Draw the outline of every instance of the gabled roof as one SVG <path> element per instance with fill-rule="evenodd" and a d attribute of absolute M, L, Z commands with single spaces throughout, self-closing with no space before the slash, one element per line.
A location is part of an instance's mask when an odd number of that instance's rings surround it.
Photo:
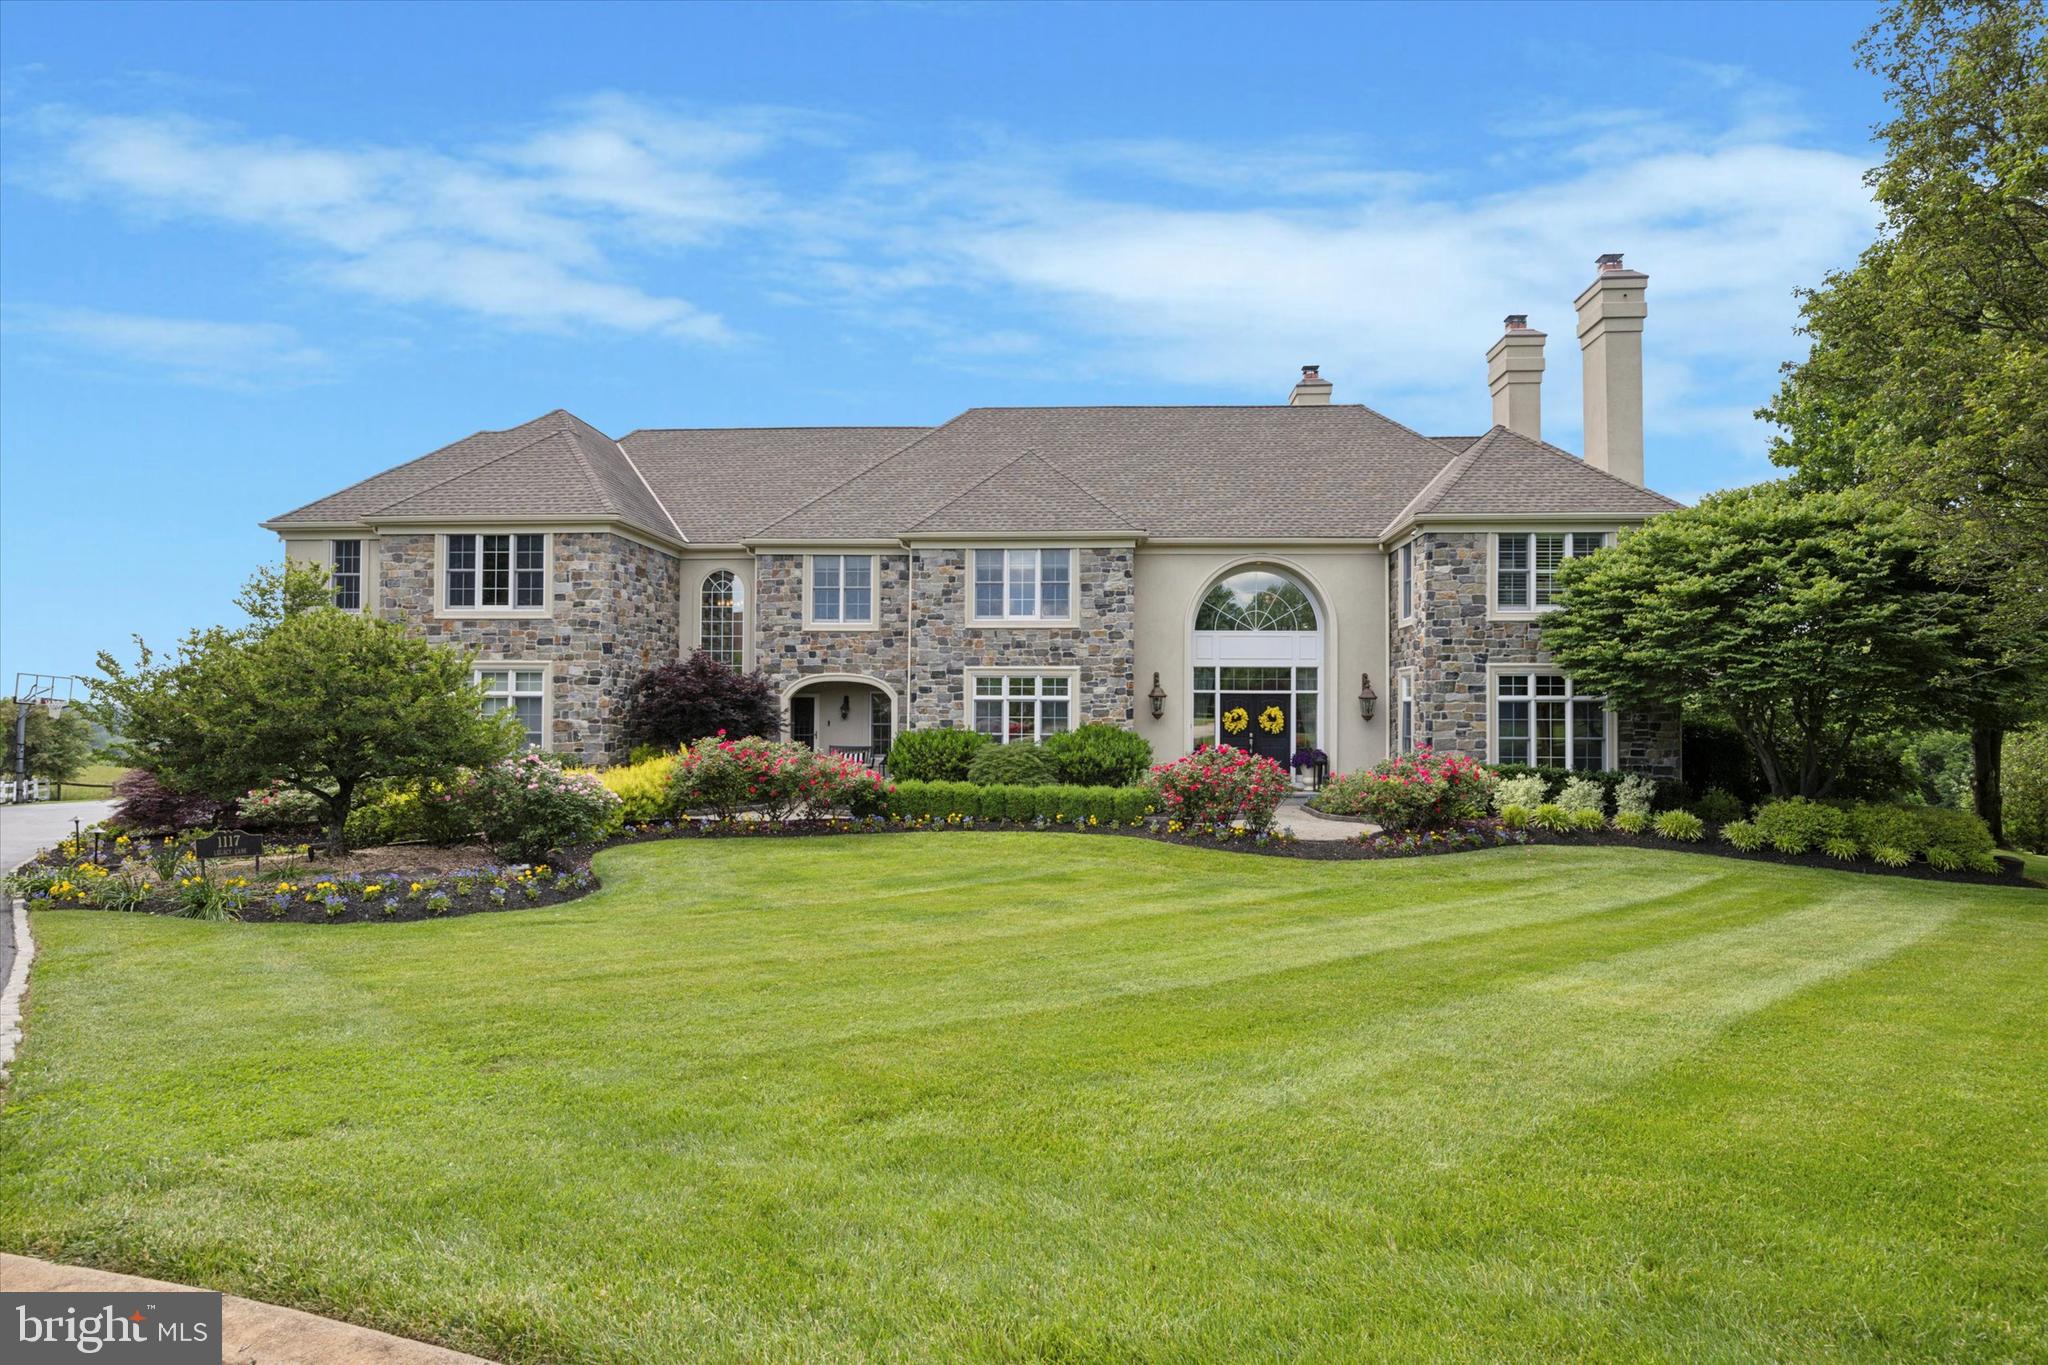
<path fill-rule="evenodd" d="M 1680 506 L 1677 502 L 1595 467 L 1563 449 L 1495 426 L 1437 472 L 1384 528 L 1389 536 L 1413 521 L 1431 517 L 1540 515 L 1584 515 L 1590 517 L 1648 517 Z"/>
<path fill-rule="evenodd" d="M 480 433 L 264 523 L 269 528 L 413 520 L 552 517 L 614 521 L 670 541 L 682 538 L 678 528 L 618 443 L 560 408 L 520 427 Z"/>
<path fill-rule="evenodd" d="M 1035 452 L 1027 451 L 906 530 L 913 532 L 1091 532 L 1143 534 L 1143 529 Z"/>
<path fill-rule="evenodd" d="M 931 429 L 924 427 L 839 427 L 831 428 L 648 429 L 628 433 L 620 442 L 692 542 L 735 542 L 835 488 Z M 867 528 L 873 532 L 894 534 L 898 526 Z"/>

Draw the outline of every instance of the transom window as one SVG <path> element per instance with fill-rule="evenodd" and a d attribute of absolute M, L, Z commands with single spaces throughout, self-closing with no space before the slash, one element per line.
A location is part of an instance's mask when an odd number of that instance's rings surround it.
<path fill-rule="evenodd" d="M 332 566 L 331 578 L 335 606 L 343 610 L 356 611 L 362 608 L 362 543 L 359 539 L 335 540 L 332 544 Z"/>
<path fill-rule="evenodd" d="M 699 649 L 719 661 L 737 667 L 741 663 L 743 632 L 743 587 L 735 574 L 728 570 L 719 570 L 707 575 L 701 586 Z"/>
<path fill-rule="evenodd" d="M 841 624 L 865 624 L 873 621 L 873 557 L 865 555 L 816 555 L 811 557 L 811 609 L 813 622 Z"/>
<path fill-rule="evenodd" d="M 1198 631 L 1315 631 L 1317 626 L 1314 608 L 1303 588 L 1286 578 L 1270 571 L 1254 570 L 1234 574 L 1218 582 L 1206 593 L 1198 609 L 1194 628 Z"/>
<path fill-rule="evenodd" d="M 1504 610 L 1535 610 L 1555 605 L 1556 598 L 1556 571 L 1566 558 L 1588 556 L 1604 546 L 1606 537 L 1604 532 L 1502 532 L 1496 536 L 1496 606 Z"/>
<path fill-rule="evenodd" d="M 1569 677 L 1559 672 L 1533 672 L 1496 674 L 1495 762 L 1594 770 L 1606 768 L 1607 718 L 1604 698 L 1577 694 Z"/>
<path fill-rule="evenodd" d="M 516 714 L 525 732 L 527 748 L 538 749 L 544 747 L 544 719 L 545 693 L 543 671 L 538 669 L 481 668 L 474 675 L 486 690 L 482 708 L 485 715 L 494 715 L 509 709 Z"/>
<path fill-rule="evenodd" d="M 974 615 L 979 620 L 1064 620 L 1070 616 L 1072 551 L 1067 549 L 979 549 L 974 551 Z"/>
<path fill-rule="evenodd" d="M 1000 743 L 1020 742 L 1035 743 L 1052 734 L 1063 733 L 1071 728 L 1071 678 L 1063 675 L 984 675 L 973 678 L 974 729 Z"/>
<path fill-rule="evenodd" d="M 445 537 L 446 605 L 452 608 L 539 608 L 546 604 L 546 538 L 545 534 L 452 534 Z"/>

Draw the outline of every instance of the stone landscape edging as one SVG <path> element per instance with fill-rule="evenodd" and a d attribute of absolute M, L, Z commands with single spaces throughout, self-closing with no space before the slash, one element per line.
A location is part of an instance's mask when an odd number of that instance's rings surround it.
<path fill-rule="evenodd" d="M 25 901 L 19 896 L 10 897 L 9 913 L 12 919 L 15 948 L 14 956 L 6 982 L 0 986 L 0 1084 L 5 1082 L 23 1035 L 23 1017 L 30 965 L 36 952 Z"/>

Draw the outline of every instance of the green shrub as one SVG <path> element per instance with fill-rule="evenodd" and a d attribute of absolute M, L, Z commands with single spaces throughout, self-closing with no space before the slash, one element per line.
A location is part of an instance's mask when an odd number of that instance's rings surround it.
<path fill-rule="evenodd" d="M 439 782 L 387 781 L 371 784 L 354 804 L 345 824 L 345 839 L 352 849 L 403 843 L 449 844 L 469 839 L 477 832 L 472 809 L 457 797 L 457 785 Z"/>
<path fill-rule="evenodd" d="M 1153 769 L 1146 789 L 1157 793 L 1158 804 L 1168 816 L 1193 830 L 1242 821 L 1246 829 L 1259 833 L 1269 828 L 1280 801 L 1292 787 L 1287 770 L 1275 761 L 1230 745 L 1206 749 Z"/>
<path fill-rule="evenodd" d="M 1951 872 L 1962 870 L 1965 864 L 1965 855 L 1946 846 L 1933 846 L 1926 850 L 1926 860 L 1930 866 L 1940 871 Z"/>
<path fill-rule="evenodd" d="M 1544 803 L 1549 797 L 1549 782 L 1539 774 L 1527 773 L 1519 776 L 1498 779 L 1494 789 L 1493 798 L 1496 810 L 1504 812 L 1508 807 L 1520 807 L 1526 812 Z"/>
<path fill-rule="evenodd" d="M 1910 851 L 1893 845 L 1878 845 L 1869 850 L 1871 858 L 1881 865 L 1894 868 L 1908 866 L 1914 857 Z"/>
<path fill-rule="evenodd" d="M 1501 823 L 1506 828 L 1514 830 L 1525 829 L 1531 824 L 1533 817 L 1533 808 L 1516 804 L 1503 806 L 1499 812 Z"/>
<path fill-rule="evenodd" d="M 1048 737 L 1041 746 L 1058 783 L 1074 786 L 1130 786 L 1142 782 L 1152 763 L 1151 744 L 1135 732 L 1107 723 L 1094 723 Z"/>
<path fill-rule="evenodd" d="M 476 773 L 462 798 L 476 814 L 478 825 L 492 846 L 518 858 L 537 862 L 558 849 L 593 841 L 603 834 L 615 815 L 620 800 L 590 773 L 566 771 L 548 756 L 531 753 L 492 765 Z"/>
<path fill-rule="evenodd" d="M 2048 725 L 2017 732 L 2006 736 L 2002 753 L 2001 792 L 2001 812 L 2006 840 L 2011 848 L 2048 853 Z"/>
<path fill-rule="evenodd" d="M 1765 844 L 1764 834 L 1752 823 L 1744 819 L 1726 823 L 1721 830 L 1725 841 L 1740 851 L 1753 852 L 1761 850 Z"/>
<path fill-rule="evenodd" d="M 1021 742 L 987 745 L 975 754 L 968 767 L 967 780 L 982 785 L 1045 786 L 1057 783 L 1053 767 L 1046 754 L 1037 745 Z"/>
<path fill-rule="evenodd" d="M 1531 825 L 1553 833 L 1567 833 L 1576 828 L 1573 813 L 1554 803 L 1546 803 L 1538 806 L 1531 816 Z"/>
<path fill-rule="evenodd" d="M 1756 830 L 1766 843 L 1782 853 L 1800 854 L 1820 846 L 1832 837 L 1851 837 L 1851 824 L 1849 814 L 1840 808 L 1795 797 L 1768 803 L 1759 809 L 1753 821 Z"/>
<path fill-rule="evenodd" d="M 1587 770 L 1512 764 L 1494 765 L 1493 771 L 1499 779 L 1508 780 L 1534 775 L 1543 779 L 1547 799 L 1556 800 L 1561 794 L 1566 784 L 1574 779 L 1593 782 L 1601 788 L 1604 806 L 1611 807 L 1620 784 L 1632 776 L 1644 776 L 1615 770 Z M 1682 803 L 1686 791 L 1681 783 L 1645 778 L 1651 782 L 1655 792 L 1654 804 L 1659 807 L 1671 807 Z"/>
<path fill-rule="evenodd" d="M 1612 821 L 1613 827 L 1619 832 L 1630 835 L 1641 835 L 1647 832 L 1651 826 L 1651 817 L 1647 811 L 1624 809 L 1617 812 Z"/>
<path fill-rule="evenodd" d="M 1825 839 L 1822 846 L 1823 851 L 1830 857 L 1842 861 L 1852 861 L 1859 857 L 1861 851 L 1860 846 L 1854 838 L 1846 835 L 1836 835 Z"/>
<path fill-rule="evenodd" d="M 1648 817 L 1654 810 L 1657 797 L 1657 782 L 1643 774 L 1628 774 L 1614 787 L 1614 800 L 1616 813 L 1633 813 Z"/>
<path fill-rule="evenodd" d="M 1555 799 L 1557 804 L 1574 813 L 1589 812 L 1597 815 L 1604 814 L 1607 794 L 1605 787 L 1599 782 L 1583 776 L 1575 776 L 1566 780 Z"/>
<path fill-rule="evenodd" d="M 1913 807 L 1908 809 L 1919 821 L 1923 839 L 1923 847 L 1930 856 L 1937 849 L 1947 850 L 1966 862 L 1975 855 L 1992 853 L 1996 847 L 1985 822 L 1972 812 L 1938 807 Z"/>
<path fill-rule="evenodd" d="M 673 777 L 677 758 L 674 752 L 656 750 L 653 756 L 639 759 L 627 765 L 605 769 L 597 775 L 602 784 L 621 800 L 617 818 L 620 825 L 639 825 L 671 818 L 678 813 L 673 788 Z"/>
<path fill-rule="evenodd" d="M 1389 831 L 1439 830 L 1486 815 L 1494 777 L 1486 767 L 1459 754 L 1439 755 L 1426 750 L 1382 760 L 1371 768 L 1333 778 L 1310 802 L 1316 809 L 1338 815 L 1362 817 Z"/>
<path fill-rule="evenodd" d="M 1103 787 L 982 785 L 966 782 L 929 782 L 899 781 L 886 796 L 888 814 L 900 819 L 946 824 L 951 818 L 1029 823 L 1041 818 L 1069 825 L 1087 826 L 1092 818 L 1098 826 L 1131 824 L 1159 811 L 1157 797 L 1144 787 Z"/>
<path fill-rule="evenodd" d="M 1981 873 L 1995 875 L 2001 871 L 1997 857 L 1990 852 L 1967 856 L 1964 864 L 1968 870 Z"/>
<path fill-rule="evenodd" d="M 1607 819 L 1599 809 L 1579 809 L 1570 812 L 1574 828 L 1581 832 L 1597 832 L 1606 829 Z"/>
<path fill-rule="evenodd" d="M 320 830 L 326 819 L 326 802 L 321 796 L 286 785 L 280 778 L 266 786 L 250 790 L 236 802 L 236 811 L 243 827 L 254 831 L 275 832 Z"/>
<path fill-rule="evenodd" d="M 1704 838 L 1705 824 L 1699 815 L 1682 810 L 1670 810 L 1659 814 L 1654 821 L 1655 832 L 1661 837 L 1684 842 L 1698 842 Z"/>
<path fill-rule="evenodd" d="M 887 761 L 890 776 L 898 781 L 957 782 L 968 780 L 968 771 L 974 757 L 989 742 L 988 737 L 977 732 L 946 728 L 910 730 L 897 736 L 890 747 Z"/>
<path fill-rule="evenodd" d="M 1878 848 L 1894 849 L 1904 853 L 1908 861 L 1925 847 L 1926 839 L 1925 831 L 1913 808 L 1873 803 L 1862 803 L 1850 808 L 1851 832 L 1859 844 L 1875 856 Z"/>
<path fill-rule="evenodd" d="M 1693 813 L 1706 823 L 1723 824 L 1744 818 L 1747 813 L 1747 807 L 1741 799 L 1723 787 L 1710 787 L 1702 795 L 1693 808 Z"/>

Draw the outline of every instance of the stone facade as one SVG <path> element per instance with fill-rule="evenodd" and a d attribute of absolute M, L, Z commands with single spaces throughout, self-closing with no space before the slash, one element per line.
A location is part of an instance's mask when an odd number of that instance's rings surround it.
<path fill-rule="evenodd" d="M 1099 722 L 1130 726 L 1134 720 L 1135 583 L 1131 548 L 1081 548 L 1076 553 L 1073 589 L 1074 624 L 1067 626 L 980 625 L 969 620 L 971 581 L 964 548 L 916 550 L 910 725 L 914 728 L 963 727 L 972 723 L 966 704 L 966 671 L 971 668 L 1077 668 L 1079 673 L 1072 711 L 1074 725 Z"/>
<path fill-rule="evenodd" d="M 1552 664 L 1537 620 L 1489 619 L 1490 534 L 1482 529 L 1424 532 L 1413 539 L 1414 619 L 1404 624 L 1400 619 L 1398 547 L 1391 558 L 1388 606 L 1391 678 L 1387 705 L 1390 752 L 1398 746 L 1399 678 L 1405 670 L 1414 677 L 1414 743 L 1487 760 L 1489 736 L 1489 665 L 1512 663 Z M 1674 779 L 1680 775 L 1679 721 L 1675 712 L 1618 713 L 1612 752 L 1616 767 Z"/>
<path fill-rule="evenodd" d="M 478 662 L 539 663 L 547 668 L 549 690 L 549 748 L 592 764 L 623 756 L 626 747 L 619 727 L 627 694 L 641 672 L 678 658 L 679 606 L 682 582 L 680 559 L 654 547 L 607 532 L 550 533 L 550 615 L 447 615 L 440 611 L 435 534 L 393 535 L 381 539 L 377 611 L 427 638 L 478 650 Z"/>
<path fill-rule="evenodd" d="M 903 695 L 908 657 L 907 633 L 909 556 L 904 553 L 879 553 L 874 558 L 874 629 L 817 629 L 806 625 L 804 588 L 805 554 L 761 554 L 755 558 L 755 607 L 750 620 L 757 668 L 781 691 L 808 675 L 848 674 L 874 678 L 889 684 L 899 698 Z"/>

